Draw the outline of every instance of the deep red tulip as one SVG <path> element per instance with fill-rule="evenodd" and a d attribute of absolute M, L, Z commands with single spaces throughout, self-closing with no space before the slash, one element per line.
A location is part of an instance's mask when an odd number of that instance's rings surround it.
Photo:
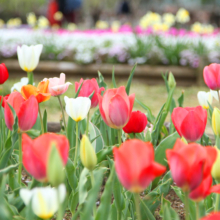
<path fill-rule="evenodd" d="M 117 89 L 110 89 L 106 90 L 103 96 L 99 95 L 99 107 L 101 115 L 104 121 L 109 127 L 117 129 L 123 128 L 128 122 L 131 114 L 134 102 L 135 96 L 135 94 L 128 96 L 123 85 Z"/>
<path fill-rule="evenodd" d="M 159 164 L 154 161 L 154 150 L 153 145 L 149 142 L 144 142 L 140 140 L 136 139 L 132 139 L 124 142 L 119 148 L 116 147 L 113 149 L 115 165 L 116 172 L 120 181 L 124 187 L 130 191 L 135 193 L 139 193 L 143 191 L 156 177 L 162 175 L 166 171 L 165 167 Z"/>
<path fill-rule="evenodd" d="M 0 96 L 0 102 L 1 104 L 1 100 L 2 102 L 2 106 L 4 109 L 5 105 L 6 100 L 7 101 L 10 94 L 9 94 L 5 96 L 2 96 Z M 3 102 L 2 99 L 2 97 L 3 97 Z"/>
<path fill-rule="evenodd" d="M 172 115 L 171 114 L 172 121 L 177 131 L 181 137 L 183 136 L 186 140 L 190 142 L 194 142 L 202 137 L 203 133 L 204 133 L 207 121 L 207 111 L 200 106 L 196 106 L 198 107 L 186 107 L 184 108 L 180 107 L 174 108 Z"/>
<path fill-rule="evenodd" d="M 9 75 L 8 71 L 4 63 L 0 64 L 0 84 L 2 84 L 8 79 Z"/>
<path fill-rule="evenodd" d="M 5 103 L 4 116 L 5 114 L 5 122 L 8 128 L 11 130 L 13 129 L 14 119 L 13 113 L 11 109 L 8 104 L 10 104 L 14 109 L 18 119 L 18 125 L 21 131 L 26 131 L 32 128 L 36 122 L 38 115 L 38 103 L 35 97 L 34 96 L 30 96 L 26 101 L 19 92 L 14 92 L 9 95 L 9 96 L 6 102 Z"/>
<path fill-rule="evenodd" d="M 214 162 L 217 156 L 217 152 L 215 148 L 211 147 L 204 147 L 196 143 L 186 144 L 178 138 L 172 150 L 166 150 L 166 154 L 170 168 L 172 176 L 174 181 L 178 187 L 182 188 L 183 191 L 191 191 L 197 188 L 201 183 L 203 179 L 210 175 L 211 169 Z"/>
<path fill-rule="evenodd" d="M 212 176 L 210 175 L 208 175 L 201 183 L 197 188 L 190 192 L 189 196 L 190 198 L 191 199 L 197 202 L 199 202 L 204 199 L 209 195 L 212 193 L 220 193 L 220 184 L 216 185 L 212 187 Z"/>
<path fill-rule="evenodd" d="M 220 64 L 212 63 L 214 64 L 210 64 L 210 65 L 205 67 L 203 71 L 203 74 L 204 80 L 206 84 L 210 89 L 215 90 L 219 90 L 220 88 Z"/>
<path fill-rule="evenodd" d="M 63 135 L 60 135 L 52 133 L 46 133 L 33 140 L 26 134 L 22 134 L 22 138 L 23 164 L 25 168 L 33 177 L 39 181 L 43 182 L 47 182 L 48 178 L 47 173 L 47 169 L 50 152 L 51 149 L 54 143 L 57 148 L 58 152 L 59 152 L 64 165 L 66 164 L 68 159 L 69 145 L 68 139 Z"/>
<path fill-rule="evenodd" d="M 205 217 L 204 217 L 201 219 L 199 220 L 219 220 L 220 218 L 220 212 L 216 213 L 212 213 Z"/>
<path fill-rule="evenodd" d="M 89 97 L 95 90 L 95 92 L 91 100 L 91 108 L 93 108 L 97 106 L 99 101 L 98 98 L 98 94 L 102 94 L 100 93 L 105 90 L 104 87 L 99 88 L 99 86 L 96 79 L 94 78 L 93 78 L 90 80 L 84 80 L 81 78 L 79 82 L 75 82 L 75 91 L 76 93 L 78 89 L 82 83 L 84 83 L 83 84 L 80 90 L 78 97 Z"/>
<path fill-rule="evenodd" d="M 123 127 L 124 132 L 127 133 L 141 133 L 146 128 L 147 122 L 147 118 L 145 114 L 139 111 L 133 111 L 131 114 L 130 118 L 128 122 L 125 127 Z"/>

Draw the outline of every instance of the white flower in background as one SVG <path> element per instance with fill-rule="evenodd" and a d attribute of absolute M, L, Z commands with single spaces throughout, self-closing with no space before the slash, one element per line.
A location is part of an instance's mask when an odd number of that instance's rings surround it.
<path fill-rule="evenodd" d="M 107 29 L 109 27 L 108 22 L 100 20 L 96 22 L 96 28 L 99 29 Z"/>
<path fill-rule="evenodd" d="M 189 22 L 190 21 L 190 17 L 189 13 L 186 9 L 182 8 L 180 8 L 177 12 L 176 17 L 176 21 L 180 23 L 184 23 L 182 24 Z"/>
<path fill-rule="evenodd" d="M 7 26 L 8 28 L 19 27 L 22 23 L 21 19 L 19 18 L 12 18 L 7 21 Z"/>
<path fill-rule="evenodd" d="M 91 105 L 91 100 L 89 98 L 85 97 L 69 98 L 66 96 L 65 95 L 64 100 L 66 104 L 66 111 L 69 116 L 75 121 L 77 122 L 82 120 L 85 119 L 90 109 Z"/>
<path fill-rule="evenodd" d="M 56 21 L 61 21 L 63 19 L 63 15 L 62 12 L 58 11 L 53 15 L 55 16 L 53 16 Z"/>
<path fill-rule="evenodd" d="M 15 91 L 13 90 L 19 91 L 17 92 L 21 92 L 21 88 L 25 85 L 27 85 L 29 80 L 28 79 L 27 77 L 23 77 L 22 79 L 21 77 L 21 81 L 14 84 L 12 88 L 11 89 L 11 93 Z"/>
<path fill-rule="evenodd" d="M 191 27 L 191 31 L 196 33 L 200 33 L 198 34 L 202 33 L 203 26 L 202 25 L 200 22 L 195 22 Z"/>
<path fill-rule="evenodd" d="M 43 47 L 42 43 L 37 45 L 30 45 L 32 46 L 23 45 L 20 47 L 19 45 L 17 48 L 17 52 L 19 64 L 22 69 L 27 72 L 32 72 L 37 66 L 39 62 L 39 60 Z"/>
<path fill-rule="evenodd" d="M 27 189 L 21 189 L 20 191 L 20 195 L 26 206 L 30 204 L 31 201 L 32 203 L 32 209 L 35 214 L 39 217 L 43 219 L 48 219 L 52 217 L 58 210 L 59 207 L 63 202 L 65 198 L 66 193 L 66 189 L 64 184 L 62 184 L 57 188 L 59 189 L 48 187 L 38 187 L 31 190 Z M 58 200 L 58 196 L 59 198 L 59 203 Z"/>
<path fill-rule="evenodd" d="M 213 97 L 211 92 L 199 91 L 197 95 L 198 100 L 200 105 L 205 109 L 208 109 L 209 107 L 208 102 L 211 106 Z"/>
<path fill-rule="evenodd" d="M 40 16 L 38 20 L 38 27 L 44 29 L 44 28 L 48 28 L 49 26 L 49 22 L 47 18 L 43 16 Z"/>
<path fill-rule="evenodd" d="M 171 13 L 164 13 L 162 17 L 164 23 L 171 27 L 171 25 L 172 27 L 175 22 L 175 16 Z"/>
<path fill-rule="evenodd" d="M 210 92 L 214 98 L 218 101 L 219 101 L 219 95 L 218 91 L 212 90 L 210 90 Z"/>
<path fill-rule="evenodd" d="M 36 25 L 37 20 L 36 15 L 32 12 L 30 13 L 28 13 L 27 18 L 27 22 L 31 27 L 32 25 L 32 27 Z"/>
<path fill-rule="evenodd" d="M 111 25 L 111 30 L 114 32 L 118 32 L 118 30 L 119 30 L 121 25 L 120 22 L 121 21 L 113 21 Z"/>
<path fill-rule="evenodd" d="M 68 23 L 67 28 L 68 30 L 73 31 L 77 29 L 77 25 L 74 23 Z"/>

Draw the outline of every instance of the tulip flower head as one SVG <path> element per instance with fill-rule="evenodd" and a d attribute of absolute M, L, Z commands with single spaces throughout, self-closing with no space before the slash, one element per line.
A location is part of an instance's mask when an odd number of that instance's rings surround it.
<path fill-rule="evenodd" d="M 4 113 L 6 126 L 11 130 L 13 130 L 14 121 L 15 121 L 12 110 L 11 109 L 9 105 L 10 104 L 14 109 L 18 119 L 18 125 L 20 130 L 23 131 L 27 131 L 33 127 L 36 122 L 38 114 L 38 104 L 36 99 L 34 96 L 30 96 L 26 101 L 19 92 L 14 92 L 9 95 L 9 96 L 6 102 L 5 101 L 5 106 Z"/>
<path fill-rule="evenodd" d="M 44 187 L 37 187 L 31 190 L 27 189 L 21 189 L 20 192 L 20 196 L 24 202 L 26 206 L 30 204 L 31 203 L 34 214 L 43 219 L 48 219 L 52 217 L 58 210 L 60 206 L 63 202 L 65 198 L 66 194 L 66 189 L 64 184 L 61 184 L 58 188 Z M 59 198 L 59 203 L 58 201 Z"/>
<path fill-rule="evenodd" d="M 174 181 L 178 187 L 182 188 L 183 191 L 191 191 L 197 188 L 201 183 L 210 173 L 214 162 L 217 156 L 217 152 L 215 148 L 211 147 L 204 147 L 200 145 L 195 143 L 188 144 L 182 143 L 184 142 L 179 139 L 178 138 L 172 150 L 167 150 L 166 153 L 172 176 Z"/>
<path fill-rule="evenodd" d="M 1 64 L 0 65 L 0 84 L 4 84 L 7 79 L 8 79 L 9 75 L 8 71 L 4 63 L 3 63 Z"/>
<path fill-rule="evenodd" d="M 91 100 L 89 98 L 85 97 L 69 98 L 66 96 L 65 95 L 64 100 L 66 104 L 66 111 L 69 116 L 75 121 L 78 122 L 86 118 L 87 115 L 90 109 L 91 105 Z"/>
<path fill-rule="evenodd" d="M 155 178 L 161 175 L 166 171 L 165 167 L 159 164 L 154 161 L 154 152 L 153 145 L 149 142 L 144 142 L 140 140 L 136 139 L 132 139 L 124 142 L 119 148 L 116 147 L 113 149 L 115 165 L 116 172 L 121 183 L 126 189 L 134 193 L 139 193 L 143 191 Z"/>
<path fill-rule="evenodd" d="M 46 92 L 51 93 L 52 96 L 58 96 L 64 94 L 67 90 L 69 86 L 69 85 L 73 84 L 69 82 L 65 83 L 65 77 L 66 77 L 64 73 L 61 73 L 60 76 L 60 78 L 54 77 L 55 78 L 51 78 L 47 79 L 46 77 L 43 81 L 45 81 L 49 80 L 48 91 Z"/>
<path fill-rule="evenodd" d="M 190 21 L 190 17 L 189 13 L 186 9 L 182 8 L 181 8 L 177 11 L 176 18 L 177 22 L 185 24 L 183 23 L 186 23 Z"/>
<path fill-rule="evenodd" d="M 131 114 L 130 118 L 128 122 L 125 127 L 123 127 L 124 132 L 127 133 L 141 133 L 146 128 L 147 124 L 147 118 L 145 114 L 139 111 L 133 111 Z"/>
<path fill-rule="evenodd" d="M 212 213 L 205 217 L 204 217 L 201 219 L 199 220 L 219 220 L 220 218 L 220 212 L 217 213 L 217 212 L 213 213 Z"/>
<path fill-rule="evenodd" d="M 212 193 L 216 193 L 220 194 L 220 184 L 212 186 L 212 176 L 210 175 L 208 175 L 201 183 L 197 188 L 190 192 L 189 197 L 190 199 L 196 201 L 194 202 L 199 202 L 203 200 Z"/>
<path fill-rule="evenodd" d="M 94 149 L 87 136 L 85 135 L 83 135 L 80 145 L 80 157 L 83 165 L 89 170 L 93 170 L 95 167 L 97 163 L 97 157 Z"/>
<path fill-rule="evenodd" d="M 27 99 L 32 95 L 34 95 L 39 103 L 44 102 L 50 99 L 51 95 L 51 94 L 47 92 L 49 83 L 49 80 L 47 80 L 39 83 L 37 87 L 30 85 L 23 86 L 21 89 L 21 93 L 24 98 Z"/>
<path fill-rule="evenodd" d="M 205 109 L 209 109 L 209 103 L 211 106 L 213 97 L 211 93 L 212 92 L 209 92 L 199 91 L 197 95 L 198 100 L 200 105 Z"/>
<path fill-rule="evenodd" d="M 204 80 L 207 86 L 212 90 L 219 90 L 220 88 L 220 64 L 212 63 L 214 64 L 210 64 L 210 65 L 205 67 L 203 71 L 203 74 Z"/>
<path fill-rule="evenodd" d="M 220 168 L 219 170 L 220 164 L 220 151 L 216 146 L 215 148 L 217 152 L 217 157 L 215 161 L 214 162 L 211 173 L 213 178 L 219 182 L 220 182 Z"/>
<path fill-rule="evenodd" d="M 5 105 L 6 100 L 7 101 L 10 94 L 7 95 L 3 97 L 3 96 L 0 96 L 0 104 L 1 102 L 2 100 L 2 106 L 4 109 Z M 3 101 L 2 99 L 3 98 Z"/>
<path fill-rule="evenodd" d="M 110 89 L 106 90 L 103 96 L 99 95 L 99 107 L 102 118 L 107 125 L 112 128 L 119 129 L 123 128 L 128 122 L 130 118 L 134 102 L 135 96 L 135 94 L 128 96 L 125 90 L 125 86 L 122 86 L 116 89 Z"/>
<path fill-rule="evenodd" d="M 36 179 L 41 182 L 47 182 L 48 180 L 48 176 L 47 172 L 49 164 L 50 153 L 53 145 L 55 145 L 59 153 L 62 160 L 64 167 L 66 164 L 68 159 L 69 145 L 68 139 L 63 135 L 60 135 L 52 133 L 46 133 L 33 140 L 26 134 L 22 134 L 22 138 L 23 164 L 26 170 Z"/>
<path fill-rule="evenodd" d="M 79 82 L 75 82 L 75 91 L 76 93 L 78 89 L 82 83 L 84 83 L 83 84 L 78 95 L 78 97 L 89 97 L 95 90 L 95 92 L 91 100 L 91 108 L 93 108 L 97 106 L 99 102 L 98 98 L 98 94 L 102 94 L 100 93 L 106 89 L 103 87 L 99 88 L 99 86 L 96 79 L 94 78 L 93 78 L 90 80 L 84 80 L 81 78 Z"/>
<path fill-rule="evenodd" d="M 181 137 L 183 136 L 186 140 L 190 142 L 194 142 L 202 137 L 203 133 L 204 133 L 207 121 L 207 111 L 200 106 L 196 106 L 198 107 L 186 107 L 184 108 L 180 107 L 174 108 L 172 115 L 171 114 L 172 121 L 177 131 Z"/>
<path fill-rule="evenodd" d="M 22 69 L 27 72 L 32 72 L 37 66 L 39 62 L 39 60 L 43 47 L 43 45 L 41 44 L 40 44 L 33 46 L 34 45 L 29 46 L 25 45 L 19 46 L 17 48 L 17 53 L 19 64 L 21 68 Z"/>
<path fill-rule="evenodd" d="M 215 107 L 212 114 L 212 127 L 215 134 L 216 135 L 220 136 L 220 111 L 219 109 Z"/>

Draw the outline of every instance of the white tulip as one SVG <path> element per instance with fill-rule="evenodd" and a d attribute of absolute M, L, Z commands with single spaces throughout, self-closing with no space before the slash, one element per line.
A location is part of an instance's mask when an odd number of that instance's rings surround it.
<path fill-rule="evenodd" d="M 34 45 L 29 46 L 25 45 L 19 46 L 17 48 L 17 52 L 19 64 L 22 69 L 27 72 L 32 72 L 37 66 L 39 62 L 39 60 L 43 47 L 43 45 L 41 44 L 40 44 L 33 46 Z"/>
<path fill-rule="evenodd" d="M 66 105 L 66 111 L 69 116 L 75 121 L 77 122 L 83 120 L 87 115 L 90 109 L 91 105 L 91 100 L 89 98 L 85 97 L 69 98 L 66 95 L 64 98 Z"/>
<path fill-rule="evenodd" d="M 219 101 L 219 95 L 218 91 L 212 90 L 210 90 L 210 92 L 214 98 L 218 101 Z"/>
<path fill-rule="evenodd" d="M 14 84 L 12 88 L 11 89 L 11 93 L 15 91 L 13 90 L 18 90 L 16 91 L 21 92 L 21 90 L 22 86 L 27 85 L 29 80 L 28 79 L 27 77 L 23 77 L 22 79 L 21 77 L 21 81 Z"/>
<path fill-rule="evenodd" d="M 213 97 L 211 93 L 212 92 L 199 91 L 197 95 L 197 96 L 199 103 L 204 109 L 208 109 L 209 107 L 208 103 L 211 104 L 212 104 L 212 101 Z"/>
<path fill-rule="evenodd" d="M 60 205 L 61 204 L 62 204 L 65 198 L 66 193 L 66 189 L 64 184 L 62 184 L 57 188 L 59 189 L 48 187 L 38 187 L 31 190 L 27 189 L 21 189 L 20 191 L 20 195 L 26 206 L 31 202 L 32 202 L 32 209 L 35 214 L 39 217 L 43 219 L 47 219 L 52 217 L 58 209 Z"/>

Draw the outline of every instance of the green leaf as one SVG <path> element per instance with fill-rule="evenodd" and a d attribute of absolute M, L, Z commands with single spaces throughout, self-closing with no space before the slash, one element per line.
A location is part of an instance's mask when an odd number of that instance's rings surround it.
<path fill-rule="evenodd" d="M 46 134 L 47 130 L 47 113 L 46 108 L 43 115 L 43 123 L 44 131 Z"/>
<path fill-rule="evenodd" d="M 75 98 L 77 98 L 82 87 L 83 83 L 81 83 L 75 95 Z"/>
<path fill-rule="evenodd" d="M 156 220 L 154 216 L 150 210 L 149 210 L 148 206 L 144 203 L 142 199 L 141 200 L 140 208 L 141 210 L 141 215 L 143 219 L 143 212 L 144 214 L 147 218 L 149 220 Z M 144 219 L 146 219 L 145 217 Z"/>
<path fill-rule="evenodd" d="M 65 168 L 65 169 L 68 182 L 72 190 L 75 191 L 75 188 L 76 190 L 78 184 L 78 180 L 75 174 L 75 168 L 73 163 L 69 157 Z"/>
<path fill-rule="evenodd" d="M 75 144 L 75 140 L 76 136 L 74 130 L 75 132 L 76 122 L 70 117 L 68 117 L 67 132 L 67 137 L 69 141 L 70 145 L 70 149 L 74 148 Z"/>
<path fill-rule="evenodd" d="M 104 78 L 100 71 L 98 71 L 98 83 L 99 87 L 105 87 L 103 88 L 107 89 L 107 85 L 104 81 Z"/>
<path fill-rule="evenodd" d="M 137 64 L 135 64 L 134 67 L 133 67 L 128 79 L 126 87 L 126 92 L 128 96 L 130 92 L 130 88 L 131 84 L 135 71 Z"/>
<path fill-rule="evenodd" d="M 79 205 L 85 202 L 86 199 L 88 194 L 87 189 L 87 184 L 86 186 L 87 179 L 88 173 L 89 175 L 89 170 L 85 168 L 84 168 L 82 172 L 81 173 L 79 181 Z"/>
<path fill-rule="evenodd" d="M 115 79 L 114 67 L 113 65 L 112 74 L 112 79 L 113 87 L 116 88 L 117 88 L 116 82 Z"/>
<path fill-rule="evenodd" d="M 109 147 L 103 149 L 97 153 L 97 158 L 98 162 L 96 163 L 99 163 L 108 158 L 106 157 L 112 155 L 113 146 L 109 146 Z"/>
<path fill-rule="evenodd" d="M 181 95 L 178 99 L 178 101 L 179 107 L 183 107 L 184 97 L 184 91 L 182 91 Z"/>
<path fill-rule="evenodd" d="M 69 197 L 69 208 L 72 214 L 76 212 L 75 211 L 79 201 L 79 192 L 78 191 L 74 193 L 73 191 Z"/>
<path fill-rule="evenodd" d="M 97 211 L 96 217 L 95 220 L 100 220 L 107 219 L 109 215 L 111 207 L 112 191 L 112 187 L 114 180 L 115 173 L 115 169 L 113 165 L 110 175 L 106 183 L 105 188 L 100 201 L 100 205 Z"/>
<path fill-rule="evenodd" d="M 0 178 L 4 175 L 2 174 L 7 174 L 11 171 L 17 168 L 19 164 L 14 164 L 16 165 L 11 165 L 3 169 L 0 169 Z"/>
<path fill-rule="evenodd" d="M 150 123 L 154 123 L 155 119 L 155 118 L 152 113 L 149 107 L 147 106 L 139 100 L 136 98 L 135 99 L 135 100 L 143 109 L 147 111 L 147 116 L 148 120 Z"/>

